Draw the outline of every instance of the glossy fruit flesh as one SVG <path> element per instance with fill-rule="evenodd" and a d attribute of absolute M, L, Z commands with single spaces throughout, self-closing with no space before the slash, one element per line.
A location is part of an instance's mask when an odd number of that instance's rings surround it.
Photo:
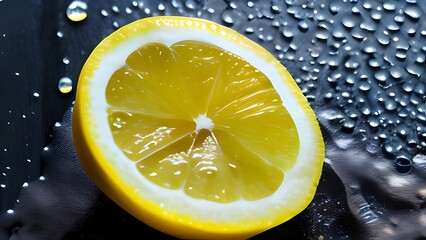
<path fill-rule="evenodd" d="M 293 120 L 283 105 L 285 99 L 281 99 L 269 80 L 263 73 L 239 57 L 214 45 L 198 41 L 181 41 L 169 46 L 159 43 L 151 43 L 144 45 L 129 55 L 124 66 L 113 74 L 107 86 L 106 92 L 110 125 L 116 144 L 145 177 L 156 184 L 169 189 L 183 190 L 189 196 L 216 202 L 227 203 L 239 200 L 257 200 L 271 195 L 279 188 L 284 178 L 284 171 L 291 168 L 295 161 L 299 151 L 299 142 L 298 133 Z"/>

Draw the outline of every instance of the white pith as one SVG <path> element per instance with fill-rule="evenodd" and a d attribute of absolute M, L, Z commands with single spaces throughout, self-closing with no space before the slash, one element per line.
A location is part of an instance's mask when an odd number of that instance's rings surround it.
<path fill-rule="evenodd" d="M 148 33 L 134 35 L 122 44 L 116 46 L 102 56 L 100 64 L 94 74 L 89 85 L 90 99 L 95 100 L 91 102 L 89 112 L 93 114 L 97 122 L 90 126 L 99 146 L 110 161 L 110 163 L 119 174 L 141 197 L 157 203 L 164 209 L 164 215 L 171 211 L 178 215 L 187 216 L 203 221 L 214 221 L 219 223 L 236 222 L 270 221 L 270 217 L 279 209 L 286 208 L 293 204 L 294 199 L 305 199 L 314 187 L 311 178 L 303 175 L 304 168 L 310 168 L 310 160 L 316 157 L 311 154 L 317 151 L 313 127 L 308 117 L 289 88 L 285 84 L 277 70 L 268 62 L 256 55 L 256 53 L 247 49 L 235 42 L 230 41 L 207 30 L 193 30 L 188 28 L 164 27 Z M 108 81 L 115 70 L 123 66 L 128 55 L 146 43 L 159 42 L 169 46 L 182 40 L 196 40 L 214 44 L 239 56 L 264 73 L 271 81 L 283 101 L 284 106 L 293 118 L 298 131 L 300 144 L 303 148 L 299 153 L 295 166 L 285 174 L 285 181 L 273 195 L 256 201 L 246 201 L 242 200 L 226 204 L 191 198 L 181 190 L 170 190 L 159 186 L 144 177 L 138 170 L 134 162 L 128 159 L 117 146 L 114 141 L 111 131 L 104 131 L 110 129 L 107 110 L 108 105 L 105 96 L 105 92 Z M 201 116 L 196 122 L 197 127 L 209 129 L 213 124 Z"/>

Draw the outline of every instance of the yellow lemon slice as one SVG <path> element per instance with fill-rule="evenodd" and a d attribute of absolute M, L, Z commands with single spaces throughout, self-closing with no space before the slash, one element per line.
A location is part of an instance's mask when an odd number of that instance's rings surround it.
<path fill-rule="evenodd" d="M 324 144 L 317 119 L 305 98 L 287 70 L 265 49 L 236 32 L 213 22 L 200 19 L 171 16 L 146 18 L 124 26 L 103 40 L 92 53 L 85 63 L 80 75 L 73 115 L 73 132 L 76 151 L 84 168 L 100 189 L 124 209 L 145 223 L 166 233 L 183 238 L 206 239 L 241 239 L 250 237 L 284 222 L 301 212 L 312 200 L 320 177 L 324 158 Z"/>

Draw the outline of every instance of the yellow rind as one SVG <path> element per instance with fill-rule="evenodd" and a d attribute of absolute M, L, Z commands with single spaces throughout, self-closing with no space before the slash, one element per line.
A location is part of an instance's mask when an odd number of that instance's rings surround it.
<path fill-rule="evenodd" d="M 139 20 L 119 29 L 103 40 L 95 49 L 82 69 L 79 80 L 73 114 L 73 135 L 75 148 L 82 165 L 91 178 L 102 191 L 125 210 L 147 224 L 161 231 L 180 238 L 191 239 L 246 239 L 280 224 L 290 219 L 302 211 L 313 199 L 320 177 L 325 154 L 325 148 L 320 129 L 315 114 L 292 77 L 284 67 L 275 57 L 260 46 L 232 30 L 206 20 L 182 17 L 166 16 L 168 17 L 155 17 Z M 244 224 L 222 224 L 210 222 L 193 222 L 190 216 L 182 216 L 172 212 L 165 214 L 163 209 L 156 203 L 142 198 L 122 178 L 108 161 L 108 156 L 104 155 L 102 149 L 97 143 L 96 138 L 90 130 L 90 126 L 97 121 L 90 118 L 90 96 L 88 87 L 92 77 L 102 58 L 112 47 L 124 42 L 133 35 L 143 34 L 151 30 L 172 24 L 177 28 L 184 28 L 209 31 L 233 42 L 250 51 L 256 52 L 258 56 L 271 64 L 280 74 L 287 88 L 291 89 L 292 93 L 297 99 L 299 106 L 304 109 L 307 119 L 297 121 L 309 121 L 309 125 L 313 127 L 317 155 L 311 161 L 311 165 L 302 171 L 312 179 L 316 180 L 311 187 L 307 198 L 294 200 L 283 213 L 272 216 L 268 221 L 258 222 L 250 225 Z"/>

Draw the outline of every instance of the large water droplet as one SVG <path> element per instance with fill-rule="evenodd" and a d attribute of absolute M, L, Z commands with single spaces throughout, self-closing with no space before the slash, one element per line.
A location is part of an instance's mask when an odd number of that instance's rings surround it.
<path fill-rule="evenodd" d="M 407 157 L 403 155 L 399 156 L 398 155 L 395 159 L 395 165 L 396 169 L 399 173 L 406 174 L 410 172 L 412 168 L 413 163 L 412 160 Z"/>
<path fill-rule="evenodd" d="M 393 1 L 387 0 L 389 1 L 387 1 L 383 3 L 383 7 L 385 10 L 392 11 L 396 9 L 396 3 Z"/>
<path fill-rule="evenodd" d="M 409 5 L 404 9 L 404 13 L 408 16 L 414 19 L 416 19 L 420 18 L 420 17 L 422 13 L 420 8 L 416 6 L 410 5 Z"/>
<path fill-rule="evenodd" d="M 70 3 L 66 11 L 66 14 L 68 18 L 72 21 L 76 22 L 84 20 L 87 16 L 87 3 L 82 1 L 78 1 L 78 0 Z"/>
<path fill-rule="evenodd" d="M 58 83 L 58 88 L 61 93 L 67 93 L 71 92 L 72 88 L 72 81 L 71 79 L 67 77 L 64 77 L 60 79 Z"/>

